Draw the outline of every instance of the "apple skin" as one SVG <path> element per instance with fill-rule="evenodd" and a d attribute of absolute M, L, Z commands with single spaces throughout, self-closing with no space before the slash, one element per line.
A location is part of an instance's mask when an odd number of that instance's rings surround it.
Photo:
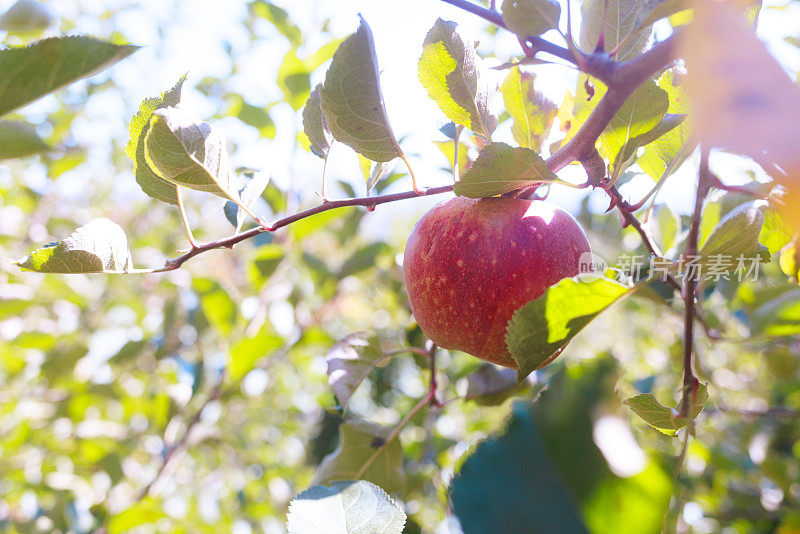
<path fill-rule="evenodd" d="M 514 369 L 518 366 L 506 348 L 505 337 L 507 323 L 518 308 L 543 294 L 547 288 L 560 280 L 578 274 L 580 255 L 591 250 L 583 229 L 569 213 L 548 202 L 500 197 L 477 199 L 456 197 L 435 206 L 418 221 L 406 244 L 403 267 L 405 285 L 413 314 L 424 334 L 441 348 L 459 350 L 496 364 Z"/>

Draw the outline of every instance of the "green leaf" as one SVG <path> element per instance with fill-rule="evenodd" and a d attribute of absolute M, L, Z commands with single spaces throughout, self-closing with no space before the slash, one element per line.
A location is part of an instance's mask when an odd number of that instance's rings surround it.
<path fill-rule="evenodd" d="M 152 97 L 144 99 L 129 124 L 129 140 L 125 148 L 126 153 L 133 162 L 136 181 L 145 193 L 151 197 L 177 206 L 177 193 L 175 185 L 161 178 L 148 166 L 145 156 L 145 138 L 144 134 L 154 111 L 158 109 L 177 106 L 180 102 L 182 87 L 187 75 L 183 75 L 174 86 L 157 97 Z"/>
<path fill-rule="evenodd" d="M 420 82 L 427 91 L 430 98 L 434 100 L 448 118 L 489 140 L 497 125 L 497 119 L 488 109 L 488 91 L 483 87 L 479 72 L 479 60 L 471 43 L 465 43 L 456 30 L 457 23 L 438 19 L 429 31 L 423 43 L 423 51 L 418 64 L 418 71 Z"/>
<path fill-rule="evenodd" d="M 581 7 L 581 25 L 578 45 L 586 52 L 591 52 L 596 48 L 601 32 L 604 37 L 604 49 L 607 53 L 613 51 L 629 34 L 633 34 L 617 53 L 616 58 L 621 61 L 632 58 L 644 50 L 649 43 L 652 30 L 651 26 L 636 30 L 636 15 L 645 0 L 584 0 Z"/>
<path fill-rule="evenodd" d="M 638 88 L 623 104 L 600 136 L 600 153 L 612 162 L 627 143 L 637 136 L 646 135 L 659 125 L 668 109 L 669 103 L 667 93 L 656 85 L 654 81 L 647 81 Z"/>
<path fill-rule="evenodd" d="M 249 373 L 260 359 L 268 355 L 283 346 L 284 340 L 273 331 L 270 326 L 264 325 L 261 329 L 255 336 L 242 339 L 230 350 L 230 361 L 228 367 L 228 376 L 233 383 L 237 383 Z"/>
<path fill-rule="evenodd" d="M 472 454 L 466 459 L 449 487 L 450 500 L 464 532 L 473 533 L 505 533 L 512 534 L 558 532 L 579 534 L 587 533 L 574 499 L 566 487 L 561 474 L 548 453 L 546 437 L 541 436 L 529 404 L 518 402 L 513 405 L 512 415 L 503 433 L 480 443 Z"/>
<path fill-rule="evenodd" d="M 0 160 L 7 159 L 18 158 L 50 151 L 51 149 L 38 135 L 34 127 L 24 122 L 12 121 L 0 121 Z"/>
<path fill-rule="evenodd" d="M 655 429 L 667 435 L 674 435 L 687 424 L 687 419 L 681 415 L 681 408 L 669 408 L 659 403 L 652 394 L 640 394 L 622 402 L 631 408 L 638 416 Z M 691 420 L 695 419 L 703 409 L 709 397 L 706 384 L 699 384 L 695 399 L 692 403 Z"/>
<path fill-rule="evenodd" d="M 0 30 L 12 33 L 24 33 L 40 32 L 48 28 L 55 20 L 53 13 L 44 2 L 33 0 L 17 0 L 0 18 Z"/>
<path fill-rule="evenodd" d="M 640 30 L 651 25 L 658 20 L 665 18 L 684 10 L 689 7 L 685 0 L 644 0 L 639 6 L 638 10 L 634 19 L 634 31 Z"/>
<path fill-rule="evenodd" d="M 377 59 L 371 30 L 362 17 L 358 30 L 343 41 L 334 55 L 321 91 L 321 103 L 328 126 L 335 139 L 349 146 L 362 155 L 374 161 L 389 161 L 403 154 L 389 124 L 381 92 Z"/>
<path fill-rule="evenodd" d="M 636 155 L 638 149 L 651 143 L 680 125 L 686 119 L 686 115 L 679 115 L 666 113 L 657 125 L 650 130 L 630 138 L 625 143 L 621 148 L 614 159 L 613 170 L 613 176 L 618 177 Z"/>
<path fill-rule="evenodd" d="M 557 112 L 556 105 L 534 89 L 534 76 L 515 68 L 510 70 L 501 87 L 502 94 L 506 110 L 510 114 L 513 121 L 512 132 L 514 139 L 520 146 L 541 152 L 542 143 L 547 138 Z"/>
<path fill-rule="evenodd" d="M 313 480 L 313 485 L 345 480 L 352 480 L 366 462 L 385 441 L 392 429 L 361 421 L 349 421 L 342 424 L 339 429 L 339 444 L 336 450 L 324 458 Z M 403 488 L 405 475 L 403 464 L 403 451 L 398 439 L 395 439 L 384 448 L 362 476 L 361 479 L 369 481 L 380 486 L 390 493 L 398 492 Z"/>
<path fill-rule="evenodd" d="M 192 287 L 199 298 L 201 308 L 209 324 L 223 337 L 229 337 L 232 331 L 238 316 L 238 310 L 236 304 L 226 290 L 217 282 L 209 278 L 195 278 L 192 282 Z"/>
<path fill-rule="evenodd" d="M 248 209 L 259 198 L 268 185 L 270 178 L 267 173 L 246 169 L 237 169 L 238 172 L 233 174 L 233 181 L 235 184 L 232 191 L 237 201 L 227 201 L 224 207 L 224 212 L 229 222 L 235 227 L 235 231 L 239 232 L 247 215 L 239 206 L 244 206 Z"/>
<path fill-rule="evenodd" d="M 302 42 L 302 37 L 301 30 L 290 20 L 287 11 L 270 2 L 263 0 L 256 0 L 251 2 L 248 6 L 250 10 L 254 15 L 268 20 L 289 42 L 293 48 L 297 48 Z"/>
<path fill-rule="evenodd" d="M 127 237 L 121 227 L 108 219 L 100 218 L 80 227 L 65 240 L 40 247 L 32 252 L 24 259 L 16 263 L 20 268 L 36 272 L 73 274 L 78 273 L 123 273 L 132 269 L 132 261 L 128 247 Z"/>
<path fill-rule="evenodd" d="M 255 251 L 255 255 L 249 264 L 248 269 L 248 277 L 255 290 L 260 288 L 268 279 L 277 268 L 285 255 L 282 247 L 275 244 L 269 244 L 258 247 Z"/>
<path fill-rule="evenodd" d="M 145 136 L 145 158 L 148 165 L 159 177 L 175 185 L 215 194 L 238 203 L 237 195 L 233 192 L 232 171 L 229 165 L 225 138 L 207 123 L 194 120 L 179 107 L 158 108 L 153 112 Z"/>
<path fill-rule="evenodd" d="M 560 4 L 554 0 L 504 0 L 502 6 L 502 17 L 507 27 L 521 39 L 540 35 L 548 30 L 557 28 L 560 17 L 561 9 Z"/>
<path fill-rule="evenodd" d="M 304 107 L 302 115 L 304 131 L 309 140 L 311 151 L 316 155 L 321 158 L 327 157 L 332 137 L 327 125 L 321 106 L 321 98 L 320 93 L 323 85 L 318 85 L 311 93 Z"/>
<path fill-rule="evenodd" d="M 454 186 L 454 191 L 458 195 L 474 198 L 481 198 L 493 196 L 531 185 L 538 182 L 552 182 L 557 183 L 562 182 L 547 166 L 544 160 L 535 151 L 525 148 L 516 148 L 503 143 L 491 143 L 481 150 L 477 159 Z"/>
<path fill-rule="evenodd" d="M 466 379 L 467 387 L 464 399 L 474 401 L 478 404 L 484 406 L 499 405 L 513 394 L 518 387 L 516 372 L 510 369 L 490 364 L 485 362 L 475 371 L 469 374 Z"/>
<path fill-rule="evenodd" d="M 78 36 L 48 38 L 26 47 L 16 47 L 0 50 L 0 72 L 4 73 L 0 85 L 0 116 L 17 109 L 43 96 L 82 78 L 89 76 L 123 59 L 136 51 L 139 47 L 131 45 L 117 45 L 90 37 Z"/>
<path fill-rule="evenodd" d="M 316 485 L 303 492 L 290 502 L 287 518 L 287 527 L 289 534 L 401 534 L 405 525 L 406 515 L 399 505 L 387 495 L 383 489 L 369 482 L 361 480 L 334 482 L 330 486 Z"/>
<path fill-rule="evenodd" d="M 548 364 L 556 357 L 571 339 L 601 312 L 631 290 L 628 286 L 606 278 L 593 279 L 565 278 L 550 288 L 540 297 L 526 304 L 516 311 L 507 325 L 506 343 L 511 354 L 518 366 L 518 381 L 522 381 L 531 372 Z"/>
<path fill-rule="evenodd" d="M 283 93 L 285 101 L 291 105 L 293 109 L 298 110 L 303 104 L 308 97 L 310 92 L 310 75 L 311 71 L 305 63 L 297 56 L 296 49 L 292 48 L 286 53 L 278 70 L 277 83 Z"/>
<path fill-rule="evenodd" d="M 381 361 L 385 356 L 380 346 L 380 341 L 377 336 L 364 332 L 350 334 L 333 346 L 326 356 L 328 381 L 334 392 L 340 404 L 342 410 L 346 410 L 352 395 L 362 382 Z"/>
<path fill-rule="evenodd" d="M 129 532 L 135 527 L 148 524 L 154 523 L 166 516 L 161 501 L 148 497 L 146 497 L 117 514 L 112 516 L 108 523 L 108 530 L 109 534 L 121 534 Z"/>
<path fill-rule="evenodd" d="M 666 205 L 657 205 L 650 217 L 652 224 L 657 229 L 654 233 L 657 240 L 661 247 L 662 251 L 667 251 L 673 246 L 676 237 L 680 228 L 679 221 L 676 217 Z"/>
<path fill-rule="evenodd" d="M 768 263 L 771 256 L 768 249 L 758 241 L 765 218 L 764 213 L 767 203 L 761 200 L 756 200 L 739 205 L 723 217 L 711 233 L 699 253 L 701 263 L 709 265 L 718 263 L 715 258 L 726 258 L 730 260 L 730 270 L 736 269 L 738 257 L 751 258 L 759 257 L 762 263 Z"/>
<path fill-rule="evenodd" d="M 696 145 L 691 139 L 691 119 L 687 118 L 681 124 L 646 147 L 644 153 L 637 162 L 642 169 L 653 178 L 657 180 L 661 178 L 668 169 L 670 174 L 679 168 L 682 163 L 690 156 Z M 663 72 L 658 81 L 658 86 L 667 93 L 669 102 L 668 113 L 675 115 L 688 115 L 688 100 L 682 84 L 682 79 L 674 69 Z"/>

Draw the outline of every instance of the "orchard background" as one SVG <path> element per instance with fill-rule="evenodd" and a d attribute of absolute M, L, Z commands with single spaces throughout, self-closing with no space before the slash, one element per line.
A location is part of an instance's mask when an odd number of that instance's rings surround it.
<path fill-rule="evenodd" d="M 376 532 L 378 524 L 388 532 L 800 532 L 800 296 L 796 240 L 800 103 L 800 4 L 795 0 L 764 3 L 589 0 L 559 5 L 545 0 L 469 4 L 461 1 L 361 2 L 52 1 L 1 1 L 0 89 L 0 532 Z M 410 315 L 402 274 L 403 248 L 415 221 L 436 202 L 450 197 L 455 175 L 457 192 L 468 196 L 531 195 L 530 186 L 555 181 L 532 192 L 566 208 L 582 223 L 594 252 L 616 270 L 560 284 L 548 296 L 567 316 L 562 323 L 532 307 L 520 330 L 543 324 L 565 336 L 513 350 L 522 372 L 491 366 L 465 353 L 431 347 Z M 177 121 L 207 121 L 228 159 L 234 174 L 193 171 L 191 186 L 219 189 L 218 178 L 236 177 L 227 192 L 274 230 L 266 233 L 218 196 L 180 186 L 189 223 L 200 248 L 190 249 L 179 209 L 162 198 L 177 190 L 161 177 L 177 164 L 145 141 L 151 133 L 169 142 Z M 330 60 L 342 41 L 355 31 L 361 57 L 338 56 L 361 76 L 345 79 L 343 95 L 383 93 L 388 124 L 379 124 L 381 148 L 389 147 L 385 165 L 360 157 L 341 140 L 350 126 L 344 115 L 335 143 L 320 121 L 337 95 L 310 92 L 335 71 Z M 690 281 L 679 272 L 681 255 L 709 257 L 713 254 L 765 259 L 757 275 Z M 467 99 L 432 81 L 460 42 L 463 54 L 452 68 L 479 89 Z M 568 345 L 553 363 L 529 374 L 545 357 L 547 342 Z M 101 40 L 48 41 L 30 49 L 12 48 L 61 35 L 91 35 Z M 653 259 L 672 267 L 667 282 L 647 275 Z M 31 271 L 165 271 L 87 274 L 36 273 Z M 370 523 L 356 530 L 343 519 L 354 512 Z M 165 187 L 159 201 L 141 192 L 154 183 Z M 633 257 L 645 259 L 642 272 L 629 269 Z M 79 226 L 87 239 L 68 241 Z"/>

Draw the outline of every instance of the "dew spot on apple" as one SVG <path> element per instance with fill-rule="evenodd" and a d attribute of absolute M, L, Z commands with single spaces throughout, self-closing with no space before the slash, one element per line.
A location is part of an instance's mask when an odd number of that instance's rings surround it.
<path fill-rule="evenodd" d="M 463 260 L 458 260 L 457 265 L 459 268 L 463 268 L 464 264 Z"/>

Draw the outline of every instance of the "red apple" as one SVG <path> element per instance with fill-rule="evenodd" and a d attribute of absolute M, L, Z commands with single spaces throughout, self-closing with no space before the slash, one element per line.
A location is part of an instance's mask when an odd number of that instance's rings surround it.
<path fill-rule="evenodd" d="M 423 333 L 440 347 L 460 350 L 488 361 L 514 369 L 518 367 L 506 348 L 505 337 L 507 323 L 518 308 L 543 294 L 547 288 L 560 280 L 578 274 L 580 255 L 591 250 L 583 229 L 570 214 L 548 202 L 499 197 L 475 200 L 463 197 L 455 197 L 434 207 L 417 222 L 406 245 L 403 265 L 404 279 L 412 311 Z"/>

